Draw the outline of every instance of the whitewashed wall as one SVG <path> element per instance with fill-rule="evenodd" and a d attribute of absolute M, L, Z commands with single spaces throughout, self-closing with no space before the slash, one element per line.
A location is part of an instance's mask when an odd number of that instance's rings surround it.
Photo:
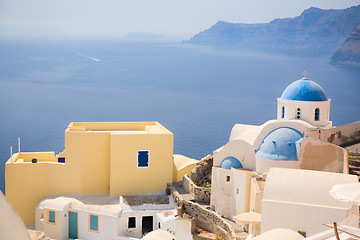
<path fill-rule="evenodd" d="M 156 216 L 156 220 L 157 220 L 156 224 L 158 228 L 169 232 L 174 235 L 175 235 L 176 229 L 176 219 L 178 218 L 177 215 L 177 210 L 170 210 L 161 213 L 157 213 Z M 171 215 L 167 215 L 170 214 L 171 212 Z"/>
<path fill-rule="evenodd" d="M 262 205 L 262 220 L 261 231 L 264 232 L 276 228 L 284 228 L 296 231 L 306 231 L 307 237 L 328 229 L 328 227 L 321 225 L 324 223 L 329 223 L 338 222 L 346 218 L 350 212 L 347 211 L 359 211 L 355 208 L 351 209 L 330 207 L 314 205 L 307 205 L 300 203 L 291 203 L 263 200 Z"/>
<path fill-rule="evenodd" d="M 244 168 L 254 170 L 255 168 L 255 156 L 253 147 L 246 141 L 242 140 L 233 140 L 224 145 L 220 151 L 218 151 L 214 152 L 214 156 L 213 166 L 218 167 L 221 163 L 226 157 L 234 157 L 238 159 L 240 161 Z"/>
<path fill-rule="evenodd" d="M 315 102 L 307 101 L 299 101 L 289 100 L 278 98 L 278 103 L 277 118 L 282 120 L 282 108 L 284 105 L 285 109 L 284 120 L 288 120 L 297 119 L 297 109 L 300 108 L 300 119 L 308 122 L 314 126 L 323 127 L 331 127 L 329 119 L 330 113 L 330 104 L 331 100 L 325 101 L 313 101 Z M 319 121 L 315 121 L 315 111 L 316 107 L 320 109 Z"/>
<path fill-rule="evenodd" d="M 78 221 L 79 225 L 78 230 L 78 235 L 79 239 L 85 239 L 89 240 L 94 239 L 116 239 L 118 235 L 118 228 L 117 230 L 119 218 L 115 216 L 100 214 L 89 211 L 85 211 L 81 209 L 77 209 L 75 208 L 71 210 L 78 211 Z M 89 213 L 99 215 L 98 222 L 99 220 L 99 232 L 93 232 L 89 231 Z"/>
<path fill-rule="evenodd" d="M 231 170 L 224 169 L 216 167 L 213 167 L 212 170 L 212 191 L 211 206 L 213 206 L 215 211 L 220 214 L 226 216 L 224 217 L 229 217 L 230 215 L 230 201 L 231 197 L 232 187 L 231 180 L 230 182 L 226 182 L 226 176 L 230 176 L 231 179 Z"/>
<path fill-rule="evenodd" d="M 67 212 L 71 204 L 70 202 L 66 204 L 65 203 L 63 209 L 59 210 L 58 209 L 38 208 L 35 209 L 35 229 L 38 230 L 42 231 L 46 233 L 48 237 L 55 239 L 67 239 L 68 233 L 68 227 Z M 54 211 L 55 213 L 55 224 L 49 223 L 48 222 L 48 210 Z M 40 222 L 40 214 L 43 213 L 44 215 L 44 220 Z"/>
<path fill-rule="evenodd" d="M 289 161 L 271 160 L 256 156 L 256 171 L 262 174 L 262 173 L 266 173 L 268 172 L 270 168 L 274 167 L 281 168 L 291 168 L 298 169 L 300 165 L 300 161 Z"/>
<path fill-rule="evenodd" d="M 195 229 L 195 222 L 194 218 L 193 220 L 188 219 L 178 218 L 176 221 L 176 230 L 175 237 L 180 240 L 193 240 L 193 236 L 192 233 Z"/>
<path fill-rule="evenodd" d="M 312 235 L 327 229 L 321 224 L 341 221 L 354 211 L 358 213 L 358 207 L 350 203 L 336 200 L 328 193 L 335 184 L 353 183 L 358 182 L 357 176 L 345 174 L 326 172 L 305 170 L 278 168 L 271 168 L 266 180 L 262 204 L 262 218 L 261 231 L 264 232 L 276 228 L 287 228 L 294 231 L 305 231 L 308 235 Z"/>
<path fill-rule="evenodd" d="M 252 171 L 249 171 L 232 169 L 231 171 L 232 173 L 232 177 L 231 182 L 232 188 L 230 204 L 230 217 L 231 219 L 235 216 L 239 214 L 244 213 L 249 211 L 250 200 L 251 178 L 257 175 L 257 173 Z"/>

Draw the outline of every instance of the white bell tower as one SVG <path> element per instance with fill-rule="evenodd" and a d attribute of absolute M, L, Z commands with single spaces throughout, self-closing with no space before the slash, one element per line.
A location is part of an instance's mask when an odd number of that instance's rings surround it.
<path fill-rule="evenodd" d="M 277 119 L 280 120 L 282 119 L 287 120 L 302 120 L 307 122 L 316 127 L 328 128 L 332 127 L 332 123 L 329 118 L 330 114 L 330 104 L 331 100 L 327 98 L 327 97 L 323 89 L 316 82 L 312 81 L 307 78 L 307 74 L 306 70 L 303 74 L 304 76 L 303 78 L 292 83 L 285 89 L 280 98 L 276 99 L 278 100 Z"/>

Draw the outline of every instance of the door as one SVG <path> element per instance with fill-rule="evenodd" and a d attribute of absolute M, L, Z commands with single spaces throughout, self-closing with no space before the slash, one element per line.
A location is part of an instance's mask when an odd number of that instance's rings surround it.
<path fill-rule="evenodd" d="M 142 233 L 143 235 L 152 231 L 153 231 L 153 216 L 143 216 L 142 219 Z"/>
<path fill-rule="evenodd" d="M 69 211 L 69 238 L 72 239 L 78 239 L 78 212 L 73 211 Z"/>

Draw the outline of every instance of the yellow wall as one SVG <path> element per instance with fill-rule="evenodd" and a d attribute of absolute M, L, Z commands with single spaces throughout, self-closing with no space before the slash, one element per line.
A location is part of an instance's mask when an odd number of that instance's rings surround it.
<path fill-rule="evenodd" d="M 77 193 L 86 194 L 107 193 L 109 192 L 110 164 L 109 157 L 110 153 L 109 132 L 79 132 L 65 131 L 66 164 L 71 165 L 69 176 L 76 178 L 79 184 L 78 186 Z"/>
<path fill-rule="evenodd" d="M 118 135 L 114 134 L 111 135 L 110 152 L 111 152 L 110 159 L 110 196 L 128 195 L 140 193 L 159 192 L 164 191 L 167 183 L 172 182 L 172 176 L 173 162 L 172 158 L 173 150 L 173 136 L 170 132 L 166 134 L 150 134 L 148 135 L 132 134 L 127 135 L 123 134 Z M 149 150 L 150 152 L 149 162 L 150 166 L 149 168 L 137 168 L 137 150 Z"/>
<path fill-rule="evenodd" d="M 26 224 L 35 224 L 35 206 L 47 195 L 72 193 L 83 194 L 92 194 L 109 193 L 113 196 L 164 191 L 167 183 L 172 182 L 173 176 L 173 134 L 157 122 L 138 122 L 130 123 L 70 123 L 65 132 L 65 150 L 61 156 L 65 156 L 65 164 L 57 162 L 54 152 L 30 153 L 13 154 L 13 164 L 8 160 L 5 166 L 5 188 L 7 197 Z M 137 167 L 137 150 L 150 150 L 150 168 L 142 169 Z M 110 130 L 139 130 L 145 132 L 133 134 L 113 134 Z M 38 158 L 38 163 L 31 163 L 31 158 Z M 22 159 L 17 163 L 17 159 Z"/>
<path fill-rule="evenodd" d="M 185 167 L 179 170 L 178 170 L 174 168 L 174 171 L 173 182 L 177 182 L 182 181 L 183 177 L 187 174 L 189 176 L 191 176 L 191 172 L 194 168 L 195 166 L 196 168 L 197 163 L 190 163 L 192 164 L 188 165 Z"/>
<path fill-rule="evenodd" d="M 36 205 L 45 197 L 50 194 L 62 194 L 68 192 L 72 192 L 74 185 L 72 179 L 68 178 L 66 169 L 70 169 L 65 164 L 54 162 L 55 158 L 54 152 L 35 152 L 31 153 L 13 154 L 13 165 L 9 159 L 5 165 L 5 186 L 6 196 L 22 218 L 25 224 L 34 224 L 34 214 Z M 31 163 L 31 158 L 35 158 L 39 161 L 36 163 Z M 27 161 L 21 163 L 17 163 L 17 159 L 23 159 Z"/>
<path fill-rule="evenodd" d="M 176 154 L 174 154 L 173 157 L 173 163 L 174 161 L 173 170 L 173 182 L 177 182 L 182 181 L 184 175 L 186 175 L 191 176 L 191 172 L 193 169 L 200 161 L 193 159 L 187 157 L 182 155 Z"/>
<path fill-rule="evenodd" d="M 23 159 L 25 163 L 26 162 L 32 162 L 32 158 L 36 158 L 38 162 L 42 161 L 53 162 L 57 162 L 57 159 L 54 152 L 27 152 L 25 153 L 21 153 L 16 155 L 16 159 Z"/>

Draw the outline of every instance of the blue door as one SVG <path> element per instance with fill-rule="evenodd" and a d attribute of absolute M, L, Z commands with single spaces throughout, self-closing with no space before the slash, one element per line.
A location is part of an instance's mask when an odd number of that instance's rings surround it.
<path fill-rule="evenodd" d="M 69 238 L 73 239 L 77 239 L 78 237 L 78 214 L 77 212 L 69 211 Z"/>

